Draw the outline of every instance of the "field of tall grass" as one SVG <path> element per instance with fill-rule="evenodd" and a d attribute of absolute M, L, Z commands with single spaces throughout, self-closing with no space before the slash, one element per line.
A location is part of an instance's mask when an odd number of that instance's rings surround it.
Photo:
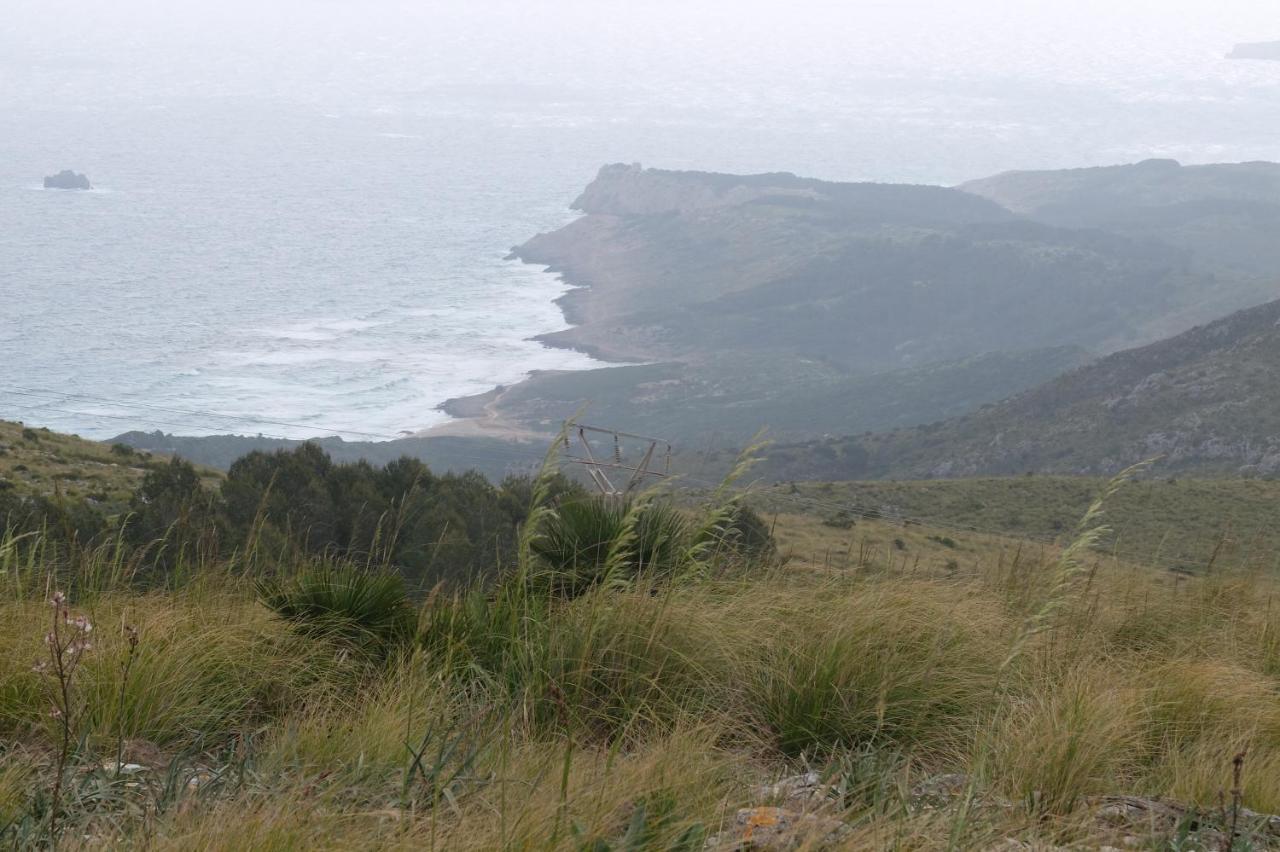
<path fill-rule="evenodd" d="M 496 584 L 407 595 L 396 577 L 321 559 L 283 566 L 257 553 L 180 567 L 171 582 L 139 588 L 110 542 L 81 551 L 42 551 L 38 537 L 7 538 L 0 551 L 0 841 L 14 848 L 264 850 L 376 848 L 630 850 L 771 848 L 936 849 L 1043 848 L 1252 849 L 1280 843 L 1280 829 L 1257 815 L 1280 812 L 1280 587 L 1272 573 L 1244 563 L 1185 578 L 1101 555 L 1087 546 L 1104 517 L 1090 516 L 1073 548 L 1018 549 L 947 564 L 896 558 L 905 542 L 820 562 L 733 547 L 725 505 L 679 515 L 645 501 L 580 519 L 551 504 L 537 504 L 521 534 L 520 556 Z"/>

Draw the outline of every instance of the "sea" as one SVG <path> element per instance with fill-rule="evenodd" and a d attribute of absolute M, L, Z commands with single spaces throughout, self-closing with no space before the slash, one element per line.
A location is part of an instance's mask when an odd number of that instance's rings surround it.
<path fill-rule="evenodd" d="M 1104 165 L 1168 156 L 1187 163 L 1280 159 L 1280 62 L 1227 61 L 1233 43 L 1280 39 L 1273 0 L 1054 3 L 782 0 L 451 0 L 442 3 L 381 0 L 0 0 L 0 417 L 104 439 L 128 430 L 388 439 L 442 424 L 441 402 L 519 380 L 531 371 L 598 367 L 584 354 L 547 348 L 530 338 L 565 326 L 554 300 L 566 287 L 554 274 L 506 259 L 511 246 L 572 221 L 571 201 L 606 162 L 745 173 L 785 171 L 826 179 L 952 184 L 1006 170 Z M 41 177 L 69 168 L 91 177 L 89 192 L 44 190 Z"/>

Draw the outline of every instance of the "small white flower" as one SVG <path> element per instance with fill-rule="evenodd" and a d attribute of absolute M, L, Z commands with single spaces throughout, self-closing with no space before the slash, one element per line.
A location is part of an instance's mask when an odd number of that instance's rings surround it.
<path fill-rule="evenodd" d="M 48 671 L 49 665 L 47 661 L 38 661 L 32 667 L 32 671 L 38 674 L 42 674 Z"/>
<path fill-rule="evenodd" d="M 60 607 L 66 602 L 66 595 L 60 591 L 55 591 L 50 600 L 50 604 L 55 607 Z"/>

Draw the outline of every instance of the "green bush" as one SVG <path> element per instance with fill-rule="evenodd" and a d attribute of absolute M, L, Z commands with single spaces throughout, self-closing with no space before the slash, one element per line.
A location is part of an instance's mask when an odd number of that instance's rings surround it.
<path fill-rule="evenodd" d="M 170 461 L 149 470 L 130 499 L 130 510 L 124 521 L 125 538 L 131 545 L 150 548 L 149 558 L 152 564 L 163 569 L 172 569 L 184 560 L 216 549 L 220 533 L 215 495 L 202 488 L 199 475 L 191 464 L 175 456 Z"/>
<path fill-rule="evenodd" d="M 687 564 L 692 533 L 688 521 L 678 509 L 666 502 L 638 502 L 606 498 L 570 500 L 557 508 L 531 545 L 536 562 L 534 580 L 557 597 L 576 598 L 603 580 L 626 581 L 645 573 L 657 579 L 676 573 Z"/>
<path fill-rule="evenodd" d="M 331 565 L 325 565 L 304 571 L 286 581 L 261 582 L 258 589 L 261 601 L 292 624 L 300 633 L 319 639 L 334 639 L 375 658 L 385 658 L 415 637 L 417 623 L 417 613 L 406 592 L 402 578 L 396 574 L 367 572 Z"/>
<path fill-rule="evenodd" d="M 739 505 L 734 507 L 732 516 L 725 530 L 723 541 L 732 550 L 753 561 L 770 562 L 777 556 L 777 548 L 770 524 L 764 520 L 757 511 L 746 505 Z"/>

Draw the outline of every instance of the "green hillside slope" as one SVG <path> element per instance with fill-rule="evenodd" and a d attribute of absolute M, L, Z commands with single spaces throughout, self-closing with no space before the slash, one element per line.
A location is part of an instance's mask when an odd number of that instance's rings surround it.
<path fill-rule="evenodd" d="M 1121 352 L 967 416 L 928 426 L 882 434 L 777 448 L 771 457 L 772 475 L 785 478 L 833 478 L 833 468 L 852 478 L 879 477 L 913 478 L 1013 474 L 1027 471 L 1106 475 L 1147 457 L 1162 456 L 1160 470 L 1271 476 L 1280 472 L 1280 396 L 1276 378 L 1280 373 L 1280 300 L 1238 313 L 1156 344 Z"/>

